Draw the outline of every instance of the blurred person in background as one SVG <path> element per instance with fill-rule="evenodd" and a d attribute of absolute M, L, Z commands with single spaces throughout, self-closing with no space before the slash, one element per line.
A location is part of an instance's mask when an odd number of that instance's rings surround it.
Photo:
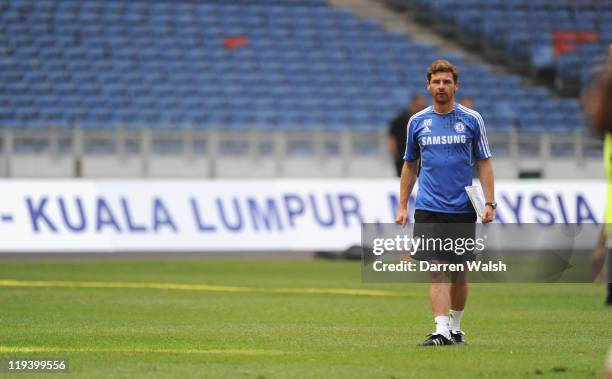
<path fill-rule="evenodd" d="M 407 134 L 407 125 L 411 116 L 425 108 L 427 105 L 425 95 L 415 95 L 412 99 L 407 109 L 399 113 L 389 124 L 388 142 L 389 150 L 395 166 L 397 176 L 400 177 L 402 168 L 404 163 L 403 157 L 406 146 Z"/>
<path fill-rule="evenodd" d="M 590 125 L 599 133 L 603 134 L 604 144 L 604 151 L 603 155 L 605 171 L 608 181 L 608 190 L 607 203 L 604 222 L 595 250 L 591 258 L 591 270 L 595 281 L 605 281 L 605 274 L 603 270 L 607 251 L 609 265 L 611 265 L 611 248 L 610 243 L 612 235 L 612 44 L 608 51 L 608 60 L 594 70 L 592 77 L 583 94 L 582 103 Z M 610 269 L 608 269 L 608 276 L 606 304 L 612 306 L 612 286 L 610 274 Z"/>
<path fill-rule="evenodd" d="M 465 107 L 472 109 L 474 109 L 474 103 L 471 97 L 467 96 L 464 96 L 459 99 L 459 103 Z"/>
<path fill-rule="evenodd" d="M 606 362 L 605 361 L 604 371 L 602 375 L 602 379 L 612 379 L 612 347 L 611 347 L 608 352 Z"/>

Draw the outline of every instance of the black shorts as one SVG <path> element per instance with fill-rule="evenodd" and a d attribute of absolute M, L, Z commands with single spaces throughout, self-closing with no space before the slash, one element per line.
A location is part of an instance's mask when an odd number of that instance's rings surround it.
<path fill-rule="evenodd" d="M 421 246 L 413 256 L 414 259 L 427 261 L 432 260 L 440 260 L 447 261 L 451 263 L 460 263 L 469 260 L 474 260 L 476 257 L 473 250 L 470 246 L 462 246 L 466 239 L 475 239 L 475 223 L 477 219 L 476 213 L 446 213 L 421 210 L 415 210 L 415 223 L 413 233 L 413 238 L 421 237 L 421 239 L 425 238 L 428 243 L 427 247 L 423 241 Z"/>

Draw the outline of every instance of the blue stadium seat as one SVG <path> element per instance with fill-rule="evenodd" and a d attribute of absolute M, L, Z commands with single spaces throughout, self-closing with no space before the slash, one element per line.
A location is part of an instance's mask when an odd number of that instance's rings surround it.
<path fill-rule="evenodd" d="M 178 0 L 173 2 L 113 0 L 73 1 L 69 0 L 29 1 L 10 0 L 0 19 L 0 28 L 10 43 L 0 45 L 0 79 L 3 85 L 0 102 L 9 108 L 0 115 L 1 125 L 30 126 L 54 124 L 59 126 L 88 128 L 109 126 L 172 128 L 187 125 L 203 128 L 215 125 L 236 128 L 249 126 L 354 128 L 383 127 L 398 109 L 404 107 L 413 93 L 422 93 L 425 77 L 422 71 L 432 60 L 443 57 L 456 63 L 462 71 L 462 94 L 470 94 L 484 114 L 490 114 L 489 128 L 506 129 L 515 125 L 515 115 L 507 111 L 496 111 L 491 98 L 500 97 L 502 90 L 507 97 L 542 101 L 550 98 L 549 93 L 525 88 L 517 76 L 493 74 L 489 67 L 465 63 L 460 55 L 440 55 L 430 44 L 412 43 L 401 34 L 385 31 L 376 20 L 357 19 L 348 11 L 330 7 L 323 0 L 276 0 L 236 2 Z M 504 1 L 444 0 L 421 5 L 458 12 L 452 18 L 475 34 L 481 33 L 492 42 L 517 54 L 534 56 L 533 61 L 542 66 L 550 64 L 550 26 L 553 12 L 563 22 L 572 22 L 573 13 L 568 10 L 556 10 L 546 1 L 520 2 L 522 9 L 507 7 Z M 227 48 L 227 38 L 244 36 L 245 47 Z M 598 44 L 579 49 L 579 53 L 595 60 Z M 585 27 L 598 17 L 600 12 L 582 11 Z M 507 39 L 499 38 L 499 32 L 512 25 L 518 30 Z M 562 58 L 554 63 L 576 72 L 576 62 L 567 62 Z M 571 115 L 564 113 L 554 124 L 577 122 Z M 536 38 L 531 32 L 543 34 Z M 544 116 L 531 118 L 542 121 Z"/>
<path fill-rule="evenodd" d="M 429 2 L 421 1 L 411 1 L 418 12 L 435 14 L 442 12 L 453 13 L 444 21 L 452 23 L 473 39 L 475 35 L 490 49 L 504 50 L 509 55 L 508 62 L 512 64 L 517 61 L 522 61 L 526 55 L 532 67 L 539 69 L 554 69 L 557 76 L 563 81 L 575 86 L 583 83 L 581 76 L 573 66 L 590 67 L 591 52 L 580 48 L 584 42 L 581 37 L 577 37 L 578 54 L 577 58 L 567 58 L 579 62 L 568 65 L 564 63 L 554 64 L 550 54 L 555 44 L 552 37 L 555 32 L 595 33 L 596 39 L 604 42 L 599 48 L 600 53 L 606 49 L 605 45 L 612 40 L 612 4 L 607 1 L 560 2 L 552 0 L 514 0 L 510 2 L 499 0 L 470 0 L 464 1 L 437 0 Z M 560 49 L 558 59 L 563 60 L 564 49 Z M 574 50 L 571 46 L 570 53 Z"/>

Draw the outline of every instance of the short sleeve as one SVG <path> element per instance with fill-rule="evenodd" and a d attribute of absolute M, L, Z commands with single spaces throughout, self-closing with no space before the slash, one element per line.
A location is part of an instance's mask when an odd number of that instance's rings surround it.
<path fill-rule="evenodd" d="M 414 161 L 420 158 L 420 150 L 416 136 L 415 129 L 417 125 L 417 121 L 413 118 L 411 118 L 408 123 L 407 128 L 407 137 L 405 154 L 403 159 L 406 161 Z"/>
<path fill-rule="evenodd" d="M 477 160 L 483 160 L 492 157 L 492 154 L 489 147 L 485 126 L 484 122 L 480 114 L 475 112 L 474 116 L 475 120 L 474 135 L 474 141 L 477 142 L 473 144 L 474 150 L 474 154 Z"/>

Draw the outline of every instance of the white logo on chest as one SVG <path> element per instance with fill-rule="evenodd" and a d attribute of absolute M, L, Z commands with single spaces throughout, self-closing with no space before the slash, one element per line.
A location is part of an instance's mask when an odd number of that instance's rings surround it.
<path fill-rule="evenodd" d="M 460 122 L 455 123 L 454 128 L 457 133 L 461 133 L 465 131 L 465 124 L 459 121 Z"/>
<path fill-rule="evenodd" d="M 465 134 L 460 135 L 454 135 L 432 136 L 426 136 L 421 138 L 420 141 L 422 146 L 433 145 L 460 144 L 464 144 L 467 142 L 467 138 Z"/>

